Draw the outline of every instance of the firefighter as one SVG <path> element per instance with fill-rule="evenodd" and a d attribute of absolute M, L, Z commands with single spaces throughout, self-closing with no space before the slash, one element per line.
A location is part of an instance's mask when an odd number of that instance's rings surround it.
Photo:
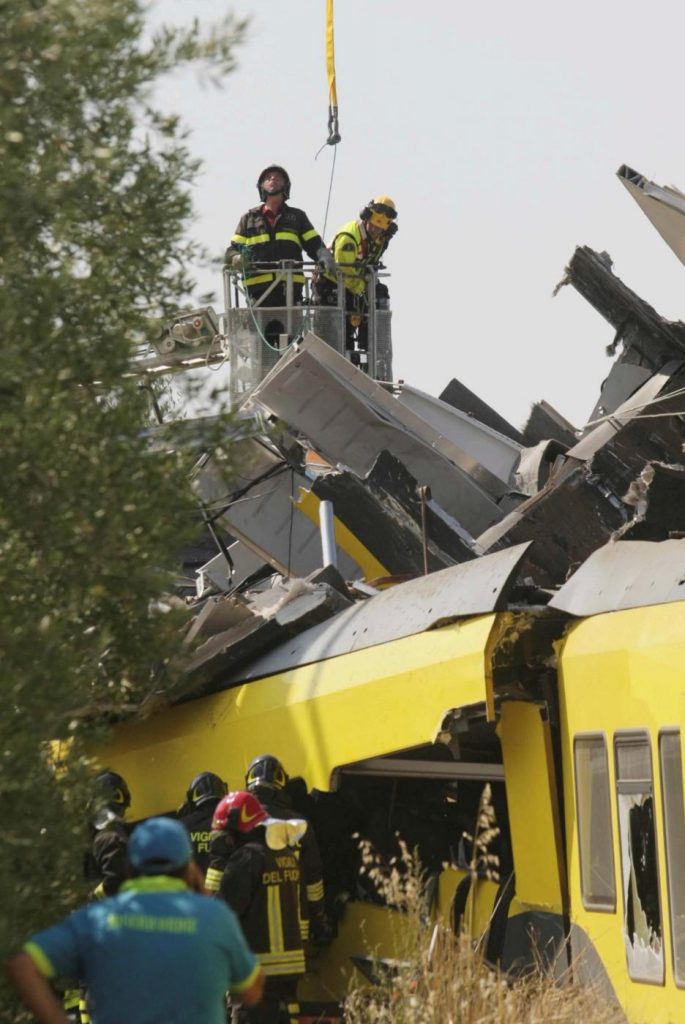
<path fill-rule="evenodd" d="M 186 793 L 186 800 L 178 812 L 178 818 L 188 830 L 195 854 L 195 861 L 206 876 L 210 858 L 210 843 L 213 817 L 215 809 L 221 798 L 227 794 L 228 790 L 227 784 L 215 773 L 205 771 L 195 776 L 191 782 Z"/>
<path fill-rule="evenodd" d="M 129 830 L 124 820 L 131 802 L 131 796 L 127 783 L 121 775 L 113 771 L 107 770 L 100 773 L 95 780 L 96 792 L 92 822 L 92 845 L 90 855 L 87 859 L 86 874 L 88 878 L 98 883 L 92 895 L 98 899 L 115 895 L 122 883 L 128 876 L 127 849 Z"/>
<path fill-rule="evenodd" d="M 218 894 L 237 915 L 249 946 L 257 955 L 266 979 L 263 999 L 258 1007 L 232 1006 L 232 1024 L 280 1024 L 282 1003 L 287 1007 L 289 1021 L 296 1022 L 300 1013 L 296 994 L 298 981 L 305 971 L 305 951 L 300 926 L 300 865 L 296 845 L 306 828 L 305 821 L 272 819 L 254 794 L 237 790 L 223 798 L 216 809 L 214 823 L 217 829 L 230 833 L 234 848 L 223 873 Z"/>
<path fill-rule="evenodd" d="M 115 895 L 124 881 L 129 877 L 129 867 L 127 853 L 129 830 L 124 820 L 131 802 L 131 795 L 125 779 L 117 772 L 105 770 L 96 777 L 91 824 L 91 847 L 85 858 L 84 871 L 87 880 L 97 883 L 91 894 L 93 899 L 100 900 Z M 73 1024 L 89 1024 L 85 988 L 68 988 L 64 994 L 63 1005 L 69 1021 Z"/>
<path fill-rule="evenodd" d="M 285 260 L 301 265 L 303 249 L 312 261 L 320 261 L 326 268 L 333 269 L 333 258 L 304 211 L 288 205 L 292 183 L 287 172 L 282 166 L 270 165 L 261 172 L 257 182 L 260 204 L 250 209 L 241 217 L 225 256 L 226 265 L 241 274 L 250 299 L 254 302 L 264 296 L 261 306 L 282 307 L 287 306 L 286 280 L 278 278 L 276 265 Z M 305 278 L 300 268 L 293 276 L 293 304 L 300 303 Z"/>
<path fill-rule="evenodd" d="M 323 868 L 317 840 L 312 825 L 306 821 L 307 826 L 300 841 L 297 853 L 301 861 L 302 881 L 302 895 L 301 922 L 304 941 L 314 948 L 328 941 L 330 937 L 330 930 L 325 911 L 323 873 Z M 295 818 L 305 820 L 293 807 L 288 795 L 289 778 L 281 762 L 272 754 L 261 754 L 252 760 L 245 777 L 246 790 L 255 795 L 271 817 L 283 820 Z"/>
<path fill-rule="evenodd" d="M 366 366 L 368 346 L 368 318 L 366 314 L 367 290 L 367 267 L 379 268 L 383 266 L 381 259 L 390 241 L 398 229 L 396 204 L 388 195 L 380 195 L 368 202 L 360 212 L 359 217 L 342 225 L 334 237 L 331 248 L 335 263 L 339 265 L 345 290 L 346 328 L 346 348 L 354 365 Z M 318 305 L 338 305 L 338 276 L 327 267 L 314 286 L 314 300 Z M 376 305 L 378 309 L 389 309 L 389 293 L 386 284 L 376 281 Z"/>

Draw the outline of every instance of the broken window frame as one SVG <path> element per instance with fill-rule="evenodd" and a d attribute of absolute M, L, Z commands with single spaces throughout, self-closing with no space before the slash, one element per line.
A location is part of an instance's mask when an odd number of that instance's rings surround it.
<path fill-rule="evenodd" d="M 636 982 L 663 985 L 665 981 L 665 970 L 663 920 L 659 871 L 652 755 L 650 737 L 647 730 L 627 730 L 614 733 L 614 753 L 615 783 L 621 864 L 621 882 L 623 906 L 623 931 L 629 977 Z M 630 829 L 631 811 L 648 809 L 648 800 L 651 800 L 652 832 L 647 851 L 652 862 L 645 870 L 642 879 L 649 873 L 650 893 L 656 896 L 657 932 L 651 925 L 637 891 L 640 882 L 634 869 L 630 849 L 631 833 Z M 640 949 L 628 934 L 631 906 L 632 913 L 639 912 L 650 932 L 649 945 Z M 644 821 L 634 835 L 645 837 Z M 638 757 L 647 755 L 643 765 L 636 764 Z M 632 900 L 628 892 L 634 889 L 636 893 Z M 633 906 L 633 899 L 637 899 L 637 906 Z M 654 943 L 650 937 L 654 933 Z"/>
<path fill-rule="evenodd" d="M 662 811 L 664 834 L 664 848 L 667 874 L 672 966 L 674 981 L 678 987 L 685 988 L 685 812 L 683 788 L 681 735 L 679 728 L 663 728 L 659 734 L 659 749 L 662 796 Z"/>
<path fill-rule="evenodd" d="M 583 906 L 586 910 L 609 913 L 614 913 L 616 909 L 616 876 L 614 858 L 614 850 L 607 740 L 605 733 L 579 733 L 574 738 L 574 772 L 581 893 Z M 583 754 L 588 751 L 601 753 L 601 767 L 598 761 L 593 765 L 591 758 L 583 758 Z M 581 781 L 585 772 L 589 772 L 589 785 L 587 789 L 582 788 Z M 595 883 L 598 878 L 606 882 L 604 887 L 598 887 Z"/>

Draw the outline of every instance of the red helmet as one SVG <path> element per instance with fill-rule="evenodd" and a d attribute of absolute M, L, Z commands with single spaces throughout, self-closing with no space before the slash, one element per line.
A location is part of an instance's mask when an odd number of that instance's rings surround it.
<path fill-rule="evenodd" d="M 247 833 L 267 820 L 269 816 L 256 796 L 244 791 L 236 791 L 229 793 L 221 799 L 215 810 L 212 825 L 213 830 L 227 830 Z"/>

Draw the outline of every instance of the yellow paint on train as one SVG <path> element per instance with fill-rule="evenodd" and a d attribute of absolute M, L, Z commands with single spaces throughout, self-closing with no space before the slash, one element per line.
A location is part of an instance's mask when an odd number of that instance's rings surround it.
<path fill-rule="evenodd" d="M 484 651 L 495 616 L 484 616 L 308 665 L 175 706 L 142 722 L 118 726 L 108 743 L 98 750 L 99 761 L 125 775 L 132 793 L 132 818 L 144 817 L 179 805 L 189 781 L 198 771 L 212 770 L 224 777 L 231 788 L 242 788 L 245 769 L 254 756 L 268 751 L 283 760 L 291 776 L 303 775 L 309 786 L 327 790 L 335 767 L 433 740 L 448 709 L 485 700 Z"/>
<path fill-rule="evenodd" d="M 675 603 L 597 615 L 573 625 L 560 647 L 559 682 L 571 920 L 586 934 L 604 965 L 612 985 L 631 1023 L 668 1024 L 682 1019 L 685 1014 L 685 992 L 676 986 L 673 974 L 672 935 L 667 894 L 668 867 L 665 860 L 664 799 L 659 768 L 659 736 L 666 727 L 683 728 L 683 710 L 685 638 L 685 603 Z M 630 975 L 624 928 L 625 902 L 618 811 L 615 747 L 616 736 L 647 735 L 649 742 L 653 777 L 656 842 L 663 948 L 663 980 L 655 983 L 634 980 Z M 610 816 L 606 831 L 606 842 L 612 845 L 616 895 L 615 908 L 585 907 L 581 885 L 579 837 L 574 786 L 574 739 L 603 738 L 606 743 Z"/>

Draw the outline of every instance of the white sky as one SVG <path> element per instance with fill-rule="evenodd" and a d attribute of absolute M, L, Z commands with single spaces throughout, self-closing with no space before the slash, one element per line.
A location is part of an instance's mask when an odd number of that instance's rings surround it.
<path fill-rule="evenodd" d="M 342 140 L 338 147 L 326 241 L 374 195 L 386 192 L 397 202 L 399 230 L 386 255 L 392 304 L 395 376 L 437 395 L 454 375 L 518 427 L 526 420 L 530 404 L 543 397 L 579 427 L 588 416 L 611 363 L 603 351 L 614 335 L 611 327 L 570 287 L 550 296 L 577 244 L 610 252 L 616 273 L 665 317 L 680 318 L 685 271 L 614 175 L 624 162 L 660 184 L 685 185 L 682 107 L 685 4 L 666 0 L 652 11 L 634 0 L 516 0 L 472 4 L 399 0 L 337 0 L 335 7 L 336 70 Z M 168 80 L 163 103 L 178 112 L 192 130 L 191 147 L 206 163 L 196 194 L 197 234 L 216 254 L 223 252 L 242 212 L 257 202 L 256 177 L 265 164 L 280 163 L 288 169 L 293 183 L 291 203 L 304 209 L 322 232 L 333 158 L 331 146 L 314 158 L 327 136 L 328 95 L 325 46 L 325 0 L 238 0 L 229 8 L 212 0 L 155 0 L 152 17 L 181 25 L 194 16 L 209 22 L 229 9 L 251 18 L 247 41 L 237 52 L 239 66 L 222 91 L 202 86 L 190 74 Z M 221 290 L 219 277 L 201 277 L 199 291 Z"/>

